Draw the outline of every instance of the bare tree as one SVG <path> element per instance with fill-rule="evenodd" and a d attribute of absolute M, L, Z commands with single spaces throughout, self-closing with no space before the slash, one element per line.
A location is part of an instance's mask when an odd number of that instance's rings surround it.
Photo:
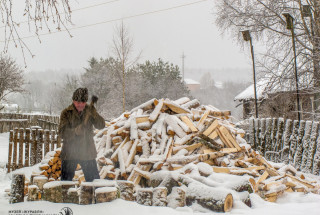
<path fill-rule="evenodd" d="M 131 67 L 137 62 L 141 54 L 141 53 L 137 56 L 133 57 L 133 40 L 129 32 L 129 30 L 127 26 L 122 22 L 121 23 L 121 24 L 117 26 L 116 25 L 115 32 L 113 39 L 113 44 L 112 48 L 115 58 L 121 62 L 121 71 L 118 71 L 119 75 L 119 80 L 121 80 L 122 84 L 122 88 L 123 112 L 125 112 L 125 100 L 126 102 L 125 95 L 125 74 L 128 70 Z"/>
<path fill-rule="evenodd" d="M 68 30 L 65 24 L 71 23 L 71 10 L 69 0 L 24 0 L 25 7 L 23 12 L 23 16 L 27 18 L 27 21 L 21 23 L 17 21 L 16 13 L 17 9 L 17 4 L 21 4 L 20 1 L 8 0 L 0 0 L 0 7 L 1 21 L 3 25 L 0 28 L 4 29 L 4 33 L 5 37 L 4 42 L 5 42 L 4 49 L 4 53 L 8 52 L 9 45 L 12 43 L 17 47 L 21 49 L 24 58 L 25 60 L 25 49 L 32 56 L 34 56 L 31 51 L 21 37 L 19 28 L 21 24 L 26 23 L 29 25 L 29 30 L 33 29 L 35 35 L 38 36 L 40 42 L 39 33 L 44 27 L 50 32 L 53 27 L 50 27 L 50 23 L 59 31 L 63 29 Z"/>
<path fill-rule="evenodd" d="M 295 90 L 294 60 L 291 31 L 286 29 L 286 20 L 283 14 L 290 13 L 294 18 L 294 27 L 296 44 L 297 56 L 298 79 L 300 88 L 313 88 L 313 92 L 316 96 L 316 106 L 319 107 L 320 103 L 320 99 L 319 94 L 320 90 L 320 4 L 319 0 L 219 0 L 216 2 L 217 14 L 216 22 L 223 32 L 228 32 L 241 43 L 242 39 L 240 30 L 249 30 L 256 40 L 260 40 L 265 45 L 266 51 L 257 56 L 257 69 L 260 74 L 260 80 L 263 76 L 267 85 L 266 89 L 291 90 Z"/>
<path fill-rule="evenodd" d="M 6 96 L 7 96 L 12 93 L 22 92 L 23 90 L 22 86 L 24 83 L 23 76 L 23 72 L 15 62 L 13 59 L 7 56 L 0 56 L 0 101 L 5 100 Z M 1 110 L 4 107 L 0 107 Z"/>

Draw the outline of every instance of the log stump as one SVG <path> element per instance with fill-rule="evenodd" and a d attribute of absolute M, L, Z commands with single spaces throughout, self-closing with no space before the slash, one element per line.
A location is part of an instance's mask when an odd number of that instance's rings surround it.
<path fill-rule="evenodd" d="M 44 183 L 45 185 L 48 181 L 48 178 L 47 177 L 42 175 L 43 176 L 34 176 L 33 178 L 33 182 L 32 184 L 37 186 L 38 187 L 41 194 L 42 196 L 43 194 L 43 189 Z"/>
<path fill-rule="evenodd" d="M 158 187 L 153 189 L 153 196 L 152 200 L 153 206 L 167 206 L 167 193 L 168 191 L 166 187 Z"/>
<path fill-rule="evenodd" d="M 141 189 L 137 189 L 137 193 L 136 200 L 138 204 L 149 206 L 152 206 L 152 202 L 153 192 L 152 188 L 139 188 Z"/>
<path fill-rule="evenodd" d="M 93 204 L 94 202 L 94 183 L 92 182 L 82 182 L 80 188 L 79 204 L 84 205 Z"/>
<path fill-rule="evenodd" d="M 168 199 L 168 206 L 175 209 L 175 208 L 180 207 L 184 207 L 186 204 L 186 195 L 185 190 L 179 187 L 173 187 L 171 194 L 169 195 L 167 199 Z"/>
<path fill-rule="evenodd" d="M 25 175 L 23 174 L 13 174 L 13 176 L 11 186 L 11 193 L 9 202 L 12 204 L 13 203 L 24 202 L 24 197 L 25 179 Z"/>
<path fill-rule="evenodd" d="M 128 201 L 133 201 L 135 200 L 134 193 L 134 183 L 130 181 L 128 181 L 118 180 L 117 183 L 120 189 L 120 198 L 125 200 Z"/>
<path fill-rule="evenodd" d="M 75 182 L 71 181 L 61 181 L 62 197 L 63 204 L 64 203 L 74 203 L 74 200 L 72 199 L 70 199 L 69 195 L 68 197 L 68 192 L 70 188 L 75 188 L 76 184 Z M 78 199 L 77 204 L 79 201 Z"/>
<path fill-rule="evenodd" d="M 65 203 L 70 203 L 79 204 L 79 193 L 77 188 L 69 188 L 67 194 L 67 199 L 65 199 Z"/>
<path fill-rule="evenodd" d="M 62 203 L 62 189 L 61 182 L 59 181 L 52 181 L 54 182 L 49 182 L 45 184 L 44 183 L 43 190 L 43 198 L 44 200 L 56 203 Z"/>
<path fill-rule="evenodd" d="M 118 190 L 116 187 L 100 187 L 95 190 L 95 202 L 98 203 L 109 202 L 115 200 L 117 198 Z"/>
<path fill-rule="evenodd" d="M 29 185 L 28 188 L 28 196 L 27 201 L 37 201 L 41 199 L 41 196 L 40 191 L 38 187 L 39 186 L 33 185 Z"/>

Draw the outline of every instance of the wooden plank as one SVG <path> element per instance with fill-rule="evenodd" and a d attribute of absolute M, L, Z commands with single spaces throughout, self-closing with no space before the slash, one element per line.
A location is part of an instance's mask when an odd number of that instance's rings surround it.
<path fill-rule="evenodd" d="M 234 148 L 234 147 L 227 139 L 221 131 L 219 127 L 217 130 L 216 130 L 222 142 L 229 148 Z"/>
<path fill-rule="evenodd" d="M 223 126 L 220 126 L 219 129 L 221 132 L 230 143 L 237 149 L 239 150 L 237 151 L 241 151 L 241 149 L 239 145 L 236 141 L 234 137 L 232 136 L 227 128 Z"/>
<path fill-rule="evenodd" d="M 23 166 L 23 150 L 24 146 L 23 148 L 24 140 L 24 130 L 25 129 L 21 128 L 19 130 L 19 153 L 18 157 L 19 155 L 18 162 L 18 168 L 22 168 Z"/>
<path fill-rule="evenodd" d="M 140 117 L 136 117 L 136 122 L 137 124 L 149 121 L 149 116 L 138 116 Z"/>
<path fill-rule="evenodd" d="M 184 108 L 179 105 L 175 104 L 172 102 L 166 100 L 165 102 L 164 100 L 164 104 L 174 112 L 180 114 L 186 113 L 190 113 L 190 111 Z"/>
<path fill-rule="evenodd" d="M 126 142 L 128 142 L 128 138 L 129 140 L 128 135 L 124 140 L 112 155 L 111 158 L 111 160 L 116 161 L 117 161 L 117 155 L 119 151 Z"/>
<path fill-rule="evenodd" d="M 217 152 L 216 150 L 212 149 L 204 149 L 203 152 L 205 154 Z"/>
<path fill-rule="evenodd" d="M 202 143 L 196 143 L 194 144 L 193 144 L 184 148 L 187 149 L 185 150 L 192 151 L 202 146 Z"/>
<path fill-rule="evenodd" d="M 211 124 L 203 133 L 204 135 L 208 136 L 217 128 L 219 124 L 217 119 L 215 119 Z"/>
<path fill-rule="evenodd" d="M 219 151 L 225 153 L 230 153 L 237 152 L 239 151 L 235 148 L 223 148 Z"/>
<path fill-rule="evenodd" d="M 188 118 L 190 117 L 184 116 L 180 116 L 180 119 L 190 128 L 192 132 L 196 132 L 199 130 L 194 126 L 193 122 Z"/>
<path fill-rule="evenodd" d="M 300 179 L 294 176 L 287 174 L 285 175 L 289 177 L 292 179 L 300 183 L 309 188 L 315 189 L 314 188 L 316 187 L 307 181 L 302 179 Z"/>
<path fill-rule="evenodd" d="M 208 137 L 213 140 L 219 136 L 218 132 L 215 130 L 208 136 Z"/>
<path fill-rule="evenodd" d="M 205 112 L 200 119 L 197 125 L 197 127 L 199 130 L 204 123 L 210 112 L 209 110 Z"/>
<path fill-rule="evenodd" d="M 213 171 L 217 173 L 230 173 L 230 169 L 226 167 L 213 167 Z"/>
<path fill-rule="evenodd" d="M 12 156 L 13 140 L 13 131 L 11 130 L 10 129 L 9 142 L 8 155 L 8 159 L 7 172 L 10 173 L 12 168 L 11 163 Z"/>
<path fill-rule="evenodd" d="M 161 99 L 154 109 L 152 113 L 150 114 L 149 119 L 151 122 L 157 121 L 156 120 L 158 117 L 163 106 L 163 99 Z"/>
<path fill-rule="evenodd" d="M 18 128 L 15 128 L 14 130 L 13 145 L 13 155 L 12 170 L 15 170 L 17 167 L 17 153 L 18 137 Z"/>
<path fill-rule="evenodd" d="M 263 174 L 263 175 L 260 176 L 257 182 L 257 184 L 261 183 L 262 182 L 266 179 L 267 179 L 267 178 L 269 175 L 267 171 L 266 170 Z"/>
<path fill-rule="evenodd" d="M 211 110 L 209 114 L 210 115 L 216 117 L 220 117 L 222 116 L 227 117 L 231 116 L 231 112 L 230 110 L 222 111 L 213 111 Z"/>
<path fill-rule="evenodd" d="M 25 161 L 24 166 L 27 167 L 29 166 L 30 159 L 29 158 L 30 142 L 30 128 L 27 128 L 25 132 Z"/>

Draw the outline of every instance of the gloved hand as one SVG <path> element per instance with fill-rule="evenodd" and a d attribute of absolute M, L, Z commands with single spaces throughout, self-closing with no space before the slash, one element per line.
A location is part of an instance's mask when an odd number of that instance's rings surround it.
<path fill-rule="evenodd" d="M 79 135 L 83 135 L 83 134 L 85 131 L 85 129 L 83 125 L 82 124 L 78 125 L 75 129 L 75 134 L 79 136 Z"/>

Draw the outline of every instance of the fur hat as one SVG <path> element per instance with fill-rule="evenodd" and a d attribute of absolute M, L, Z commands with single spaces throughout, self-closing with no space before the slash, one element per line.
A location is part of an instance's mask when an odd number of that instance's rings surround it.
<path fill-rule="evenodd" d="M 75 90 L 73 94 L 72 99 L 73 101 L 82 102 L 87 102 L 88 100 L 88 89 L 86 88 L 79 88 Z"/>

